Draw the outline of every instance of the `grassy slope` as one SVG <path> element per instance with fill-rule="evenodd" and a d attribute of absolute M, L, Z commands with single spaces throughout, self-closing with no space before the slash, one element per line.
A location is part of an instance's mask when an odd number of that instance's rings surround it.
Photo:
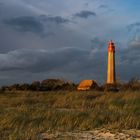
<path fill-rule="evenodd" d="M 28 138 L 35 140 L 37 139 L 37 134 L 48 131 L 48 130 L 53 131 L 57 130 L 61 131 L 84 130 L 89 130 L 100 127 L 106 127 L 112 129 L 129 129 L 131 128 L 140 129 L 140 92 L 135 92 L 111 93 L 103 93 L 91 91 L 87 92 L 75 92 L 59 91 L 57 92 L 47 92 L 43 93 L 33 92 L 18 92 L 0 93 L 0 139 L 5 140 L 25 140 Z"/>

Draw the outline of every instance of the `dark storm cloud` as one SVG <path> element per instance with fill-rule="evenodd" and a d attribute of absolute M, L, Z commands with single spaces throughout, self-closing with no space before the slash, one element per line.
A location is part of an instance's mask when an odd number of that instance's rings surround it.
<path fill-rule="evenodd" d="M 108 8 L 108 5 L 107 5 L 102 4 L 98 7 L 102 9 L 103 8 L 104 9 Z"/>
<path fill-rule="evenodd" d="M 105 4 L 101 4 L 100 6 L 99 4 L 99 8 L 98 6 L 99 10 L 102 10 L 108 12 L 114 12 L 116 10 L 109 7 L 109 6 Z"/>
<path fill-rule="evenodd" d="M 41 72 L 53 70 L 60 68 L 62 68 L 66 66 L 70 63 L 72 63 L 76 61 L 80 61 L 78 60 L 82 57 L 86 58 L 85 57 L 86 54 L 87 56 L 87 51 L 81 49 L 73 48 L 65 48 L 55 51 L 48 51 L 43 49 L 41 50 L 35 50 L 25 49 L 12 51 L 5 54 L 0 54 L 0 59 L 1 63 L 0 70 L 10 71 L 14 69 L 17 70 L 22 70 L 34 72 Z"/>
<path fill-rule="evenodd" d="M 122 79 L 126 80 L 130 80 L 131 78 L 136 77 L 140 78 L 140 71 L 139 73 L 140 67 L 140 58 L 139 51 L 140 53 L 140 48 L 135 49 L 129 48 L 125 48 L 127 49 L 121 50 L 116 54 L 120 55 L 120 61 L 118 65 L 118 74 L 121 78 Z"/>
<path fill-rule="evenodd" d="M 73 17 L 78 17 L 87 19 L 88 17 L 93 16 L 95 17 L 96 15 L 96 13 L 91 11 L 82 11 L 73 15 L 75 16 Z"/>
<path fill-rule="evenodd" d="M 29 15 L 29 17 L 25 16 L 26 17 L 18 17 L 10 19 L 4 20 L 4 23 L 9 25 L 13 27 L 15 29 L 22 32 L 31 32 L 39 34 L 42 34 L 44 31 L 44 27 L 42 23 L 34 17 L 30 17 Z"/>
<path fill-rule="evenodd" d="M 140 67 L 140 54 L 139 56 L 140 50 L 140 22 L 137 22 L 127 25 L 126 30 L 127 28 L 127 39 L 128 37 L 127 43 L 127 47 L 125 48 L 117 48 L 116 46 L 116 61 L 117 75 L 122 78 L 121 79 L 125 80 L 129 80 L 134 77 L 136 77 L 140 78 L 140 71 L 139 73 Z"/>
<path fill-rule="evenodd" d="M 2 2 L 0 2 L 0 16 L 2 14 L 2 10 L 4 3 Z"/>
<path fill-rule="evenodd" d="M 52 25 L 53 24 L 57 25 L 65 23 L 69 21 L 69 20 L 63 18 L 59 16 L 54 16 L 56 17 L 51 16 L 41 15 L 39 17 L 31 16 L 27 16 L 17 17 L 9 19 L 4 20 L 4 23 L 8 25 L 13 27 L 16 30 L 22 32 L 30 32 L 41 35 L 47 35 L 46 32 L 46 27 L 48 31 Z"/>
<path fill-rule="evenodd" d="M 35 73 L 46 73 L 46 76 L 49 76 L 50 73 L 54 74 L 59 73 L 58 77 L 62 74 L 65 78 L 69 78 L 68 75 L 73 75 L 71 76 L 76 77 L 72 80 L 76 79 L 80 80 L 85 79 L 95 79 L 102 82 L 106 79 L 106 75 L 107 53 L 107 48 L 106 46 L 103 50 L 103 46 L 107 45 L 104 40 L 101 40 L 97 37 L 92 40 L 93 46 L 90 50 L 87 50 L 79 48 L 71 48 L 67 47 L 63 48 L 60 48 L 54 51 L 50 51 L 42 49 L 33 50 L 31 49 L 20 49 L 3 54 L 0 54 L 0 72 L 4 71 L 5 72 L 10 73 L 13 71 L 17 71 L 21 74 L 23 70 L 26 74 L 26 72 Z M 140 48 L 134 49 L 129 48 L 121 49 L 120 49 L 116 47 L 116 60 L 117 76 L 121 76 L 120 77 L 125 80 L 128 80 L 135 76 L 140 77 L 139 68 L 140 70 L 140 56 L 139 54 Z"/>
<path fill-rule="evenodd" d="M 130 40 L 129 45 L 129 46 L 131 49 L 135 49 L 135 50 L 140 49 L 140 37 L 135 37 L 134 39 Z M 140 50 L 139 50 L 139 51 L 140 51 Z"/>
<path fill-rule="evenodd" d="M 0 2 L 0 6 L 1 6 L 5 3 Z"/>
<path fill-rule="evenodd" d="M 133 23 L 127 26 L 128 31 L 134 31 L 132 30 L 140 31 L 140 22 L 137 22 Z"/>
<path fill-rule="evenodd" d="M 61 77 L 72 80 L 78 81 L 84 79 L 94 79 L 98 81 L 105 81 L 106 77 L 107 51 L 107 43 L 110 38 L 120 43 L 120 45 L 116 44 L 116 60 L 117 76 L 119 73 L 122 80 L 128 80 L 136 75 L 140 75 L 139 71 L 140 67 L 140 58 L 139 54 L 140 50 L 139 48 L 140 44 L 140 22 L 130 24 L 127 28 L 130 31 L 128 32 L 123 28 L 132 21 L 137 21 L 138 16 L 135 10 L 131 11 L 129 5 L 128 8 L 124 7 L 125 3 L 120 0 L 112 2 L 112 0 L 67 0 L 69 1 L 61 0 L 60 1 L 54 0 L 14 0 L 3 0 L 5 5 L 0 5 L 0 19 L 4 19 L 4 24 L 0 22 L 0 78 L 0 84 L 6 82 L 10 83 L 14 82 L 38 80 L 45 78 Z M 111 8 L 117 12 L 110 12 Z M 123 33 L 124 29 L 127 33 Z M 76 24 L 73 24 L 76 20 Z M 51 33 L 52 35 L 48 37 Z M 128 46 L 124 48 L 123 46 Z"/>
<path fill-rule="evenodd" d="M 108 42 L 104 39 L 102 39 L 100 38 L 96 37 L 92 39 L 91 41 L 92 47 L 91 45 L 92 48 L 103 49 L 101 50 L 105 49 L 107 44 L 105 43 Z"/>
<path fill-rule="evenodd" d="M 103 80 L 105 76 L 104 73 L 104 69 L 101 67 L 105 67 L 106 61 L 106 56 L 102 54 L 106 53 L 105 52 L 101 52 L 97 50 L 86 50 L 79 48 L 71 48 L 65 47 L 67 48 L 62 48 L 55 51 L 50 51 L 39 49 L 41 50 L 33 50 L 25 49 L 12 51 L 4 54 L 0 54 L 0 64 L 1 62 L 0 68 L 0 72 L 4 71 L 5 72 L 10 73 L 13 71 L 17 71 L 22 74 L 22 71 L 26 72 L 35 73 L 48 73 L 47 77 L 48 75 L 49 77 L 49 73 L 62 73 L 65 78 L 69 78 L 66 76 L 70 75 L 74 75 L 72 76 L 78 79 L 82 80 L 83 78 L 94 79 L 98 79 Z M 101 54 L 103 57 L 103 59 L 100 59 Z M 58 77 L 61 75 L 57 75 Z"/>
<path fill-rule="evenodd" d="M 69 22 L 69 20 L 61 17 L 62 16 L 56 16 L 54 17 L 50 16 L 42 15 L 41 14 L 40 19 L 48 23 L 62 24 L 65 23 Z"/>
<path fill-rule="evenodd" d="M 135 22 L 135 23 L 128 25 L 127 28 L 129 35 L 130 35 L 129 42 L 128 46 L 133 49 L 135 49 L 140 48 L 140 22 Z"/>

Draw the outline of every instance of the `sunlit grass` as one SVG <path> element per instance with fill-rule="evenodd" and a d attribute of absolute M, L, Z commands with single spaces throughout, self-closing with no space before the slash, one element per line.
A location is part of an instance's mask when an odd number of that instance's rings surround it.
<path fill-rule="evenodd" d="M 73 91 L 73 92 L 66 91 L 50 92 L 30 92 L 26 91 L 24 92 L 1 92 L 0 95 L 0 139 L 5 140 L 26 140 L 30 139 L 33 140 L 37 140 L 40 133 L 50 131 L 56 131 L 54 130 L 62 131 L 85 130 L 91 130 L 95 128 L 100 128 L 104 127 L 109 129 L 140 129 L 140 92 L 129 92 L 129 91 L 121 93 L 122 92 L 114 93 L 105 93 L 96 91 L 80 92 Z"/>

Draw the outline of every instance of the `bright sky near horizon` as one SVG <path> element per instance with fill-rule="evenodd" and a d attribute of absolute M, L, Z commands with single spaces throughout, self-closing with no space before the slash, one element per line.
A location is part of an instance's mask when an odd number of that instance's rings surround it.
<path fill-rule="evenodd" d="M 94 79 L 99 82 L 105 82 L 106 80 L 107 49 L 108 41 L 112 39 L 116 45 L 116 61 L 117 77 L 123 80 L 128 80 L 134 77 L 140 77 L 140 0 L 0 0 L 0 85 L 10 84 L 24 82 L 28 82 L 50 78 L 61 78 L 75 81 L 79 81 L 83 79 Z"/>

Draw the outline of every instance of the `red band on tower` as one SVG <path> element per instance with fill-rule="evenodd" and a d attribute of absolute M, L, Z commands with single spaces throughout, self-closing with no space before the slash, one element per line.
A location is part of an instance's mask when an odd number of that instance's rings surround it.
<path fill-rule="evenodd" d="M 110 40 L 108 47 L 108 52 L 114 52 L 115 54 L 115 46 L 113 42 L 111 41 Z"/>

